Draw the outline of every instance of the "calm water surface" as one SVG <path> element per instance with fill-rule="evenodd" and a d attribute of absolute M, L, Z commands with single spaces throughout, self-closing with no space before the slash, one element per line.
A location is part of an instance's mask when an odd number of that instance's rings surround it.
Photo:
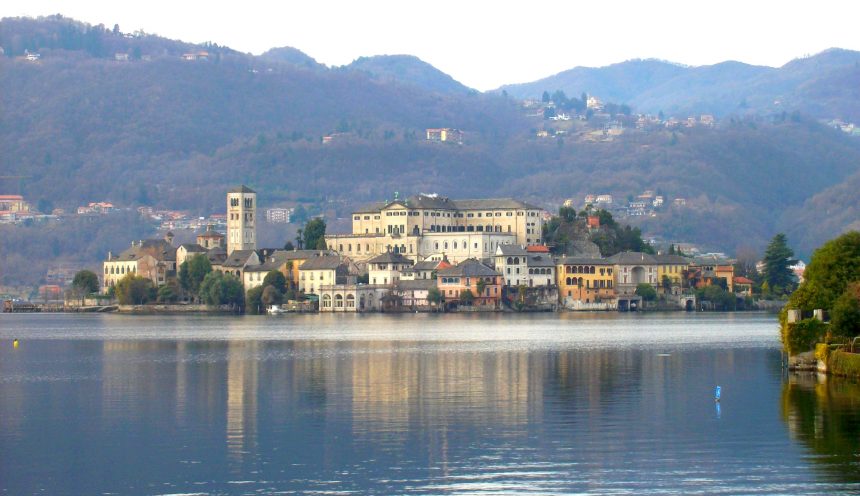
<path fill-rule="evenodd" d="M 860 493 L 860 386 L 853 382 L 783 374 L 775 318 L 762 314 L 545 315 L 523 316 L 410 315 L 247 317 L 238 318 L 47 314 L 43 315 L 0 315 L 0 494 L 345 494 L 578 493 L 789 494 Z M 713 403 L 714 386 L 722 386 L 722 403 Z"/>

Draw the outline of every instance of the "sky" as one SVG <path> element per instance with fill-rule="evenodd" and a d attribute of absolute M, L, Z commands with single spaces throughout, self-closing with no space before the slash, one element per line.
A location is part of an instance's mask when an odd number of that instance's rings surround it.
<path fill-rule="evenodd" d="M 705 65 L 730 60 L 777 67 L 791 60 L 834 47 L 860 50 L 860 30 L 856 26 L 860 5 L 850 0 L 783 1 L 759 0 L 700 1 L 696 0 L 566 1 L 528 1 L 440 0 L 419 2 L 402 0 L 302 1 L 267 2 L 255 0 L 221 2 L 190 0 L 105 1 L 5 0 L 0 4 L 0 17 L 60 14 L 93 24 L 118 25 L 123 32 L 141 31 L 193 43 L 209 41 L 257 55 L 272 47 L 293 46 L 329 66 L 344 65 L 363 55 L 408 54 L 417 56 L 466 85 L 484 91 L 506 84 L 533 81 L 578 66 L 598 67 L 636 58 L 656 58 L 688 65 Z"/>

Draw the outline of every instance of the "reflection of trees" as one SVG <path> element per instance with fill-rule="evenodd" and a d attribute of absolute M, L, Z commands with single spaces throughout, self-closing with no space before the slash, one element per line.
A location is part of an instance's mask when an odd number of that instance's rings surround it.
<path fill-rule="evenodd" d="M 811 375 L 792 376 L 783 386 L 781 413 L 792 437 L 801 441 L 817 455 L 813 459 L 822 465 L 829 474 L 839 481 L 850 482 L 860 482 L 860 471 L 858 471 L 857 457 L 860 452 L 860 384 L 844 379 L 831 377 L 819 382 Z"/>

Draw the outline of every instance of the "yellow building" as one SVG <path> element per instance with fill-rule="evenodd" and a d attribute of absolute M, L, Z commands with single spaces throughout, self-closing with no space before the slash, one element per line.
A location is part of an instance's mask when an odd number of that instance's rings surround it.
<path fill-rule="evenodd" d="M 440 256 L 444 253 L 454 263 L 471 258 L 487 261 L 492 260 L 498 245 L 513 244 L 527 246 L 541 243 L 543 209 L 514 199 L 453 200 L 440 196 L 423 194 L 404 199 L 375 203 L 356 210 L 352 217 L 352 233 L 326 235 L 328 247 L 357 261 L 364 261 L 384 253 L 399 253 L 415 261 L 421 261 L 434 255 Z"/>
<path fill-rule="evenodd" d="M 656 255 L 654 258 L 658 264 L 657 269 L 657 291 L 663 294 L 668 293 L 664 287 L 664 277 L 668 279 L 671 287 L 670 293 L 675 295 L 680 294 L 683 286 L 684 276 L 690 264 L 690 259 L 679 255 Z"/>
<path fill-rule="evenodd" d="M 616 299 L 614 265 L 610 260 L 598 258 L 566 257 L 561 259 L 557 265 L 557 277 L 560 302 L 563 306 L 571 308 L 586 308 L 581 305 L 602 304 L 608 309 L 613 308 Z"/>

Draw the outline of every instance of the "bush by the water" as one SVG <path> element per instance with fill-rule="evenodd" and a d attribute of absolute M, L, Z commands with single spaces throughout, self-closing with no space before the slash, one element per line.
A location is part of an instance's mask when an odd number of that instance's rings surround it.
<path fill-rule="evenodd" d="M 785 350 L 792 354 L 809 350 L 814 343 L 809 341 L 819 332 L 822 340 L 826 332 L 830 338 L 849 339 L 860 334 L 860 325 L 857 320 L 860 315 L 860 256 L 860 232 L 852 231 L 829 241 L 816 250 L 804 274 L 804 281 L 791 296 L 788 303 L 780 314 L 781 336 Z M 804 312 L 810 312 L 816 309 L 823 309 L 830 312 L 833 320 L 829 327 L 821 322 L 811 323 L 809 318 L 793 325 L 787 322 L 787 313 L 789 309 L 798 309 Z"/>
<path fill-rule="evenodd" d="M 835 351 L 830 354 L 828 362 L 828 371 L 835 375 L 860 378 L 860 354 L 843 352 L 844 351 Z"/>
<path fill-rule="evenodd" d="M 817 319 L 812 318 L 805 319 L 793 324 L 786 324 L 782 326 L 781 338 L 785 349 L 790 355 L 794 355 L 805 352 L 810 351 L 816 343 L 820 342 L 824 337 L 828 326 Z"/>

